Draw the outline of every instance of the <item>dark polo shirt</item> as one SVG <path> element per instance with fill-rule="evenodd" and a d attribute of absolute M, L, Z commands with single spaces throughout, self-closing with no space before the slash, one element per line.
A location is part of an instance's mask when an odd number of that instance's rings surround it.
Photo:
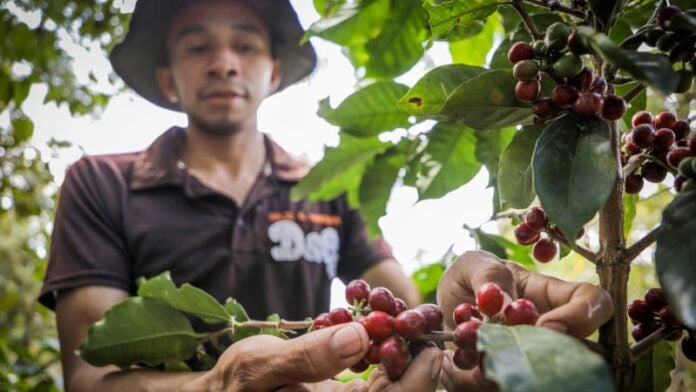
<path fill-rule="evenodd" d="M 379 239 L 370 244 L 365 235 L 364 223 L 355 210 L 349 208 L 345 196 L 325 202 L 290 201 L 290 190 L 309 169 L 307 165 L 293 159 L 269 138 L 265 137 L 269 161 L 241 207 L 230 199 L 208 188 L 188 172 L 178 160 L 178 153 L 186 137 L 184 128 L 174 127 L 162 135 L 144 152 L 82 158 L 69 169 L 61 189 L 45 280 L 39 301 L 53 310 L 56 297 L 61 291 L 88 285 L 103 285 L 119 288 L 135 294 L 137 277 L 151 277 L 168 269 L 177 285 L 188 282 L 207 291 L 223 303 L 229 296 L 239 301 L 253 318 L 262 319 L 274 312 L 287 319 L 300 320 L 328 310 L 331 279 L 337 277 L 346 282 L 357 278 L 373 264 L 393 257 L 385 242 Z"/>

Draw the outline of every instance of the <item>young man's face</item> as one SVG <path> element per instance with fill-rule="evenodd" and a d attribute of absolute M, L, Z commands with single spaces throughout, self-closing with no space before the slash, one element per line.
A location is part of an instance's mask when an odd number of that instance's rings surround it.
<path fill-rule="evenodd" d="M 204 131 L 220 135 L 234 134 L 244 126 L 256 127 L 256 112 L 263 99 L 274 91 L 280 82 L 280 64 L 272 58 L 270 36 L 267 28 L 258 15 L 245 4 L 227 1 L 206 1 L 194 3 L 179 12 L 170 25 L 166 40 L 170 61 L 170 67 L 158 70 L 158 80 L 166 97 L 176 96 L 182 109 L 187 113 L 192 124 Z"/>

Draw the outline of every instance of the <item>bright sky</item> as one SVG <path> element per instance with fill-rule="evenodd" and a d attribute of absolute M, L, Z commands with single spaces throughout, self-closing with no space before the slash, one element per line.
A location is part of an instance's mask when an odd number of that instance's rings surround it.
<path fill-rule="evenodd" d="M 483 169 L 472 182 L 440 199 L 417 203 L 417 193 L 413 188 L 399 187 L 393 193 L 387 209 L 387 215 L 380 220 L 380 225 L 397 258 L 408 272 L 439 259 L 453 244 L 455 253 L 474 248 L 475 244 L 461 225 L 479 226 L 490 217 L 492 192 L 485 189 L 487 175 Z M 79 147 L 51 160 L 53 169 L 60 178 L 66 166 L 84 154 L 117 153 L 144 149 L 158 136 L 172 125 L 186 125 L 186 119 L 182 114 L 162 109 L 131 93 L 116 96 L 99 119 L 85 118 L 75 119 L 70 116 L 67 109 L 43 104 L 46 87 L 34 87 L 24 105 L 25 110 L 35 122 L 34 143 L 41 148 L 50 139 L 69 140 Z M 349 62 L 342 54 L 338 46 L 319 39 L 312 39 L 319 56 L 319 68 L 310 79 L 271 97 L 263 105 L 259 114 L 260 129 L 268 133 L 281 145 L 290 152 L 316 162 L 321 159 L 325 146 L 334 146 L 338 143 L 337 128 L 325 122 L 316 115 L 318 100 L 330 96 L 334 107 L 353 91 L 356 80 Z M 87 81 L 87 72 L 92 70 L 101 78 L 110 72 L 109 62 L 98 51 L 88 52 L 74 46 L 71 50 L 75 58 L 75 71 L 80 80 Z M 318 19 L 310 0 L 292 0 L 305 27 Z M 418 64 L 406 75 L 398 80 L 410 86 L 427 71 L 423 64 Z M 446 47 L 436 46 L 430 53 L 436 64 L 444 64 L 450 61 Z M 335 283 L 332 306 L 343 306 L 343 284 Z M 132 10 L 134 0 L 125 0 L 124 10 Z"/>

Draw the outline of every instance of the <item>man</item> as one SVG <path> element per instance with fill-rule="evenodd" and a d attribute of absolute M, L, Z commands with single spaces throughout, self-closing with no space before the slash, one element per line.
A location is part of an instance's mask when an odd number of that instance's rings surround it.
<path fill-rule="evenodd" d="M 435 348 L 420 353 L 398 383 L 390 383 L 382 370 L 374 373 L 368 382 L 343 385 L 325 380 L 360 360 L 368 350 L 368 335 L 359 323 L 331 327 L 287 341 L 268 336 L 255 336 L 236 343 L 224 352 L 213 369 L 206 372 L 172 373 L 90 366 L 74 354 L 90 325 L 101 318 L 105 311 L 134 292 L 134 279 L 168 270 L 177 284 L 188 282 L 213 294 L 219 301 L 231 296 L 241 302 L 255 320 L 277 311 L 285 319 L 302 319 L 327 310 L 330 279 L 337 276 L 345 281 L 360 277 L 374 286 L 386 286 L 412 306 L 420 299 L 381 239 L 369 245 L 359 215 L 348 208 L 345 198 L 314 204 L 289 200 L 290 189 L 308 170 L 257 130 L 256 112 L 263 99 L 310 74 L 316 61 L 312 47 L 299 45 L 302 30 L 288 0 L 173 0 L 167 1 L 139 0 L 125 41 L 115 48 L 111 59 L 117 73 L 139 94 L 161 106 L 186 112 L 189 122 L 187 129 L 171 128 L 143 153 L 84 158 L 71 167 L 61 191 L 47 275 L 40 301 L 56 310 L 66 388 L 71 391 L 109 391 L 322 390 L 433 390 L 437 384 L 444 355 Z M 476 278 L 487 271 L 475 266 L 466 271 Z"/>

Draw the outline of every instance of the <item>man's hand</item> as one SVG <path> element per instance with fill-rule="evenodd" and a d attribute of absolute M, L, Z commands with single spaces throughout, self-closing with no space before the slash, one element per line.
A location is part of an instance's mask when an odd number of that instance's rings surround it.
<path fill-rule="evenodd" d="M 504 290 L 506 298 L 503 308 L 514 299 L 525 298 L 533 302 L 541 314 L 535 325 L 546 327 L 580 338 L 586 337 L 611 318 L 614 308 L 610 297 L 604 290 L 587 283 L 566 282 L 555 278 L 530 272 L 515 263 L 506 263 L 490 253 L 473 250 L 462 255 L 450 266 L 441 279 L 437 292 L 438 302 L 443 311 L 446 324 L 450 329 L 454 328 L 452 313 L 454 307 L 464 302 L 475 304 L 475 294 L 480 286 L 488 282 L 496 283 Z M 449 354 L 444 360 L 441 381 L 448 390 L 485 390 L 493 388 L 492 384 L 486 381 L 478 368 L 471 371 L 463 371 L 455 367 Z"/>
<path fill-rule="evenodd" d="M 327 380 L 361 360 L 367 352 L 369 344 L 369 336 L 361 324 L 355 322 L 321 329 L 290 340 L 285 340 L 267 335 L 258 335 L 244 339 L 230 346 L 219 359 L 215 367 L 203 376 L 184 385 L 181 391 L 227 391 L 232 390 L 255 391 L 268 391 L 272 390 L 291 391 L 423 391 L 434 390 L 437 386 L 443 353 L 437 349 L 425 350 L 414 359 L 399 381 L 391 383 L 382 369 L 375 370 L 367 383 L 359 380 L 344 384 Z"/>

